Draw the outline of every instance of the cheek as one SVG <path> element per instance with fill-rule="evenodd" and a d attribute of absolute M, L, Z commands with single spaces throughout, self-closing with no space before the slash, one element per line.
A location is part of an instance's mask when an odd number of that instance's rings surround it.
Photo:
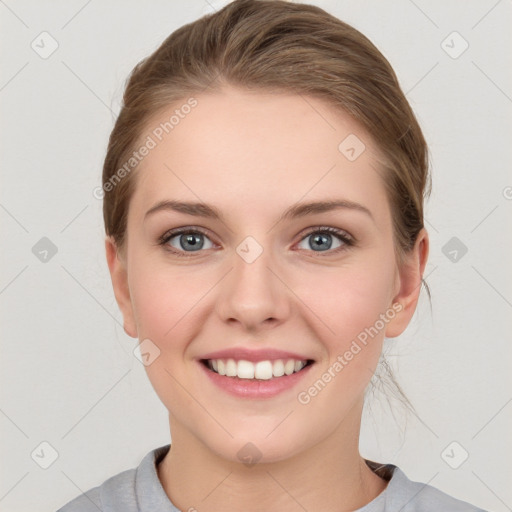
<path fill-rule="evenodd" d="M 163 343 L 168 339 L 176 339 L 176 333 L 190 325 L 194 312 L 194 307 L 201 298 L 201 287 L 197 277 L 193 275 L 188 276 L 186 272 L 149 263 L 145 265 L 139 265 L 132 274 L 130 285 L 130 290 L 134 312 L 140 335 L 154 340 L 158 344 Z"/>
<path fill-rule="evenodd" d="M 375 325 L 381 314 L 385 313 L 391 305 L 390 300 L 393 282 L 392 275 L 392 267 L 384 261 L 374 261 L 370 264 L 359 264 L 349 265 L 327 272 L 304 275 L 297 293 L 298 297 L 304 297 L 304 303 L 316 314 L 322 327 L 323 338 L 332 350 L 342 350 L 344 346 L 361 333 Z M 382 329 L 381 322 L 376 326 Z"/>
<path fill-rule="evenodd" d="M 201 287 L 201 280 L 180 270 L 171 269 L 164 265 L 139 265 L 137 272 L 133 272 L 130 287 L 134 312 L 141 342 L 148 338 L 158 349 L 152 348 L 154 354 L 158 354 L 150 364 L 145 365 L 145 369 L 154 390 L 168 410 L 179 415 L 186 411 L 193 409 L 190 397 L 182 387 L 187 381 L 187 375 L 191 369 L 184 357 L 189 340 L 194 339 L 201 324 L 196 316 L 201 311 L 197 305 L 204 292 Z M 205 278 L 202 282 L 204 287 Z"/>
<path fill-rule="evenodd" d="M 132 293 L 132 302 L 140 336 L 146 338 L 157 340 L 162 340 L 169 329 L 171 329 L 174 323 L 174 316 L 176 312 L 176 299 L 175 294 L 169 292 L 169 287 L 170 283 L 166 282 L 164 276 L 157 281 L 152 273 L 146 276 L 142 275 L 134 281 L 134 287 Z"/>
<path fill-rule="evenodd" d="M 303 294 L 309 288 L 308 305 L 320 317 L 324 326 L 319 328 L 317 335 L 322 342 L 326 351 L 326 357 L 322 362 L 317 372 L 305 383 L 297 397 L 298 401 L 309 413 L 311 417 L 325 417 L 326 429 L 338 424 L 359 400 L 371 379 L 380 358 L 386 323 L 382 318 L 386 318 L 386 312 L 390 308 L 389 300 L 392 281 L 390 267 L 384 262 L 376 262 L 370 266 L 363 265 L 350 268 L 341 268 L 327 277 L 319 279 L 319 276 L 304 283 Z"/>

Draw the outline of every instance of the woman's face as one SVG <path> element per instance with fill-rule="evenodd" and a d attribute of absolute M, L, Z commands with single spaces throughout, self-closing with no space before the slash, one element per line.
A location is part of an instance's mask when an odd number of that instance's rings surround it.
<path fill-rule="evenodd" d="M 196 95 L 197 104 L 191 109 L 174 105 L 153 119 L 145 132 L 155 143 L 136 169 L 139 180 L 129 208 L 126 260 L 117 260 L 108 241 L 109 260 L 116 296 L 124 315 L 126 333 L 142 341 L 147 373 L 156 392 L 169 411 L 171 432 L 185 432 L 215 453 L 236 462 L 250 456 L 263 462 L 285 459 L 343 432 L 353 434 L 359 427 L 363 393 L 378 363 L 384 336 L 396 336 L 407 326 L 416 305 L 421 264 L 413 255 L 407 271 L 397 268 L 394 250 L 391 213 L 376 159 L 376 146 L 356 122 L 317 99 L 298 95 L 270 94 L 227 88 L 220 92 Z M 166 134 L 161 127 L 178 109 L 180 114 Z M 329 208 L 303 205 L 330 201 L 340 205 Z M 212 368 L 234 374 L 240 377 L 219 375 Z M 195 232 L 186 234 L 168 232 L 179 228 Z M 154 208 L 167 202 L 168 207 Z"/>

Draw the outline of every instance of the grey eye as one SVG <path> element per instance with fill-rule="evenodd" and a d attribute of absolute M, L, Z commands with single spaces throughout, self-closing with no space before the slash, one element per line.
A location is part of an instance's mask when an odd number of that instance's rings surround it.
<path fill-rule="evenodd" d="M 179 250 L 183 250 L 187 252 L 191 252 L 198 251 L 202 249 L 208 249 L 213 247 L 212 243 L 204 234 L 197 232 L 189 231 L 191 232 L 182 233 L 174 235 L 169 238 L 169 244 L 174 248 Z M 211 245 L 205 247 L 205 238 Z"/>
<path fill-rule="evenodd" d="M 306 235 L 300 243 L 307 242 L 309 239 L 308 247 L 298 247 L 302 249 L 312 250 L 318 252 L 323 252 L 323 250 L 335 249 L 342 246 L 344 242 L 337 235 L 320 231 L 316 231 L 307 235 Z M 337 241 L 338 245 L 332 248 L 333 240 Z"/>

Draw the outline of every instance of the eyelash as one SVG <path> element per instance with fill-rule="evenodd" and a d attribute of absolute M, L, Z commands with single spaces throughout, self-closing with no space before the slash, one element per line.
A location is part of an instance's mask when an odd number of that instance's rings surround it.
<path fill-rule="evenodd" d="M 319 227 L 310 228 L 302 237 L 299 242 L 313 234 L 320 234 L 327 233 L 335 235 L 344 245 L 341 246 L 333 250 L 323 251 L 318 251 L 306 250 L 310 252 L 314 252 L 322 258 L 324 252 L 327 256 L 335 254 L 355 245 L 355 239 L 342 230 L 336 228 L 325 226 L 317 226 Z M 170 239 L 178 235 L 185 234 L 195 234 L 199 233 L 209 238 L 208 233 L 199 227 L 188 227 L 186 228 L 177 228 L 167 232 L 159 238 L 158 245 L 164 246 L 164 249 L 179 257 L 193 257 L 195 252 L 204 252 L 202 251 L 193 251 L 189 252 L 176 250 L 176 249 L 166 245 Z"/>

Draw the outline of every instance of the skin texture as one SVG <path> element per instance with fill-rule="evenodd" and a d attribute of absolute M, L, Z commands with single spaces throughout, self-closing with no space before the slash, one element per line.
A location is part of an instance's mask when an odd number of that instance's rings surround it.
<path fill-rule="evenodd" d="M 129 208 L 126 254 L 119 253 L 110 239 L 106 239 L 107 258 L 116 299 L 123 314 L 126 334 L 143 340 L 148 338 L 160 349 L 160 356 L 145 368 L 152 385 L 169 412 L 172 448 L 157 469 L 167 495 L 179 509 L 245 511 L 354 510 L 373 500 L 387 485 L 365 465 L 358 448 L 364 391 L 378 363 L 384 337 L 395 337 L 403 332 L 415 311 L 428 252 L 428 234 L 422 230 L 403 267 L 397 267 L 390 210 L 378 164 L 378 151 L 369 136 L 356 122 L 317 98 L 249 91 L 227 86 L 219 92 L 197 95 L 197 105 L 144 159 L 137 170 L 139 180 Z M 250 400 L 233 397 L 211 384 L 196 360 L 208 352 L 234 347 L 273 348 L 296 352 L 316 361 L 306 377 L 296 387 L 268 400 Z M 396 303 L 403 307 L 308 404 L 301 404 L 296 397 L 319 379 L 364 329 L 371 326 Z M 157 242 L 169 229 L 197 225 L 207 231 L 202 250 L 180 249 L 188 258 L 174 255 Z M 343 199 L 363 204 L 372 214 L 345 208 L 277 222 L 283 211 L 298 202 Z M 161 199 L 211 203 L 223 213 L 223 221 L 164 210 L 144 218 L 144 214 Z M 344 230 L 357 241 L 350 247 L 327 233 L 333 246 L 316 250 L 308 228 L 329 226 Z M 355 161 L 349 161 L 337 148 L 349 134 L 356 134 L 367 148 Z M 235 250 L 247 236 L 253 237 L 264 252 L 249 264 Z M 249 441 L 262 453 L 256 465 L 243 465 L 236 453 Z M 173 113 L 175 105 L 151 119 L 146 134 Z M 179 234 L 166 244 L 180 251 Z"/>

